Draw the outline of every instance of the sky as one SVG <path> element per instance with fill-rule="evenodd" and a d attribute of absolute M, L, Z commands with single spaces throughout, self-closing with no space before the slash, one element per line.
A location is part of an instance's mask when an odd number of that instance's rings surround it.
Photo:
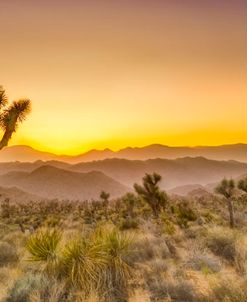
<path fill-rule="evenodd" d="M 21 126 L 11 141 L 11 145 L 25 144 L 40 150 L 53 152 L 59 154 L 78 154 L 88 150 L 109 148 L 116 150 L 129 146 L 142 146 L 155 143 L 175 146 L 216 145 L 242 142 L 247 144 L 247 2 L 239 0 L 130 0 L 50 0 L 0 0 L 1 37 L 0 60 L 0 83 L 5 88 L 10 100 L 26 97 L 32 99 L 32 112 Z"/>

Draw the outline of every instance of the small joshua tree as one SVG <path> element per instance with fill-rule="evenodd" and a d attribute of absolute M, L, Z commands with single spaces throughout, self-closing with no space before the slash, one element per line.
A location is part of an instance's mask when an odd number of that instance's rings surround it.
<path fill-rule="evenodd" d="M 138 184 L 134 184 L 134 188 L 137 193 L 151 208 L 155 217 L 157 218 L 162 208 L 166 206 L 168 198 L 165 192 L 160 190 L 158 184 L 161 180 L 161 176 L 156 173 L 152 173 L 154 174 L 146 174 L 143 178 L 143 184 L 142 186 Z"/>
<path fill-rule="evenodd" d="M 223 179 L 220 183 L 215 189 L 215 191 L 217 194 L 221 194 L 225 199 L 227 203 L 228 207 L 229 214 L 230 226 L 232 228 L 234 228 L 235 224 L 234 218 L 233 199 L 234 194 L 235 184 L 234 180 L 230 179 L 231 180 Z"/>
<path fill-rule="evenodd" d="M 105 217 L 108 218 L 108 210 L 109 202 L 110 194 L 104 191 L 102 191 L 100 195 L 100 199 L 102 200 L 102 204 L 104 208 L 105 213 Z"/>
<path fill-rule="evenodd" d="M 0 139 L 0 150 L 7 146 L 14 132 L 16 132 L 19 123 L 23 122 L 25 119 L 27 114 L 30 112 L 31 104 L 29 99 L 21 99 L 17 101 L 15 101 L 10 104 L 9 104 L 5 91 L 1 85 L 0 88 L 0 126 L 3 131 L 3 135 Z"/>

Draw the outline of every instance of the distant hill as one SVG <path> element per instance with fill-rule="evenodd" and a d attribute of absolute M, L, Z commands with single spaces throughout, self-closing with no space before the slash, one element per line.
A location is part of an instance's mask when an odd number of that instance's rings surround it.
<path fill-rule="evenodd" d="M 180 186 L 170 189 L 168 192 L 169 194 L 173 194 L 182 196 L 186 196 L 188 194 L 197 190 L 205 190 L 205 187 L 201 185 L 197 184 L 190 184 L 186 185 Z"/>
<path fill-rule="evenodd" d="M 28 146 L 13 146 L 3 149 L 0 153 L 0 162 L 20 161 L 23 162 L 33 162 L 39 160 L 48 161 L 55 160 L 74 164 L 82 162 L 88 162 L 97 160 L 101 160 L 113 158 L 117 158 L 133 160 L 143 160 L 159 158 L 168 159 L 174 159 L 182 157 L 203 157 L 215 160 L 234 160 L 243 162 L 247 162 L 247 144 L 237 144 L 217 146 L 180 147 L 171 147 L 163 145 L 156 144 L 143 147 L 137 148 L 128 147 L 115 152 L 109 149 L 101 150 L 91 150 L 76 156 L 56 155 L 51 153 L 38 151 Z"/>
<path fill-rule="evenodd" d="M 53 167 L 64 169 L 70 169 L 71 165 L 64 162 L 54 161 L 56 160 L 49 161 L 45 161 L 37 160 L 39 161 L 31 162 L 22 162 L 18 161 L 12 162 L 0 162 L 0 176 L 9 172 L 16 171 L 31 172 L 36 169 L 45 165 L 49 165 Z"/>
<path fill-rule="evenodd" d="M 28 193 L 15 187 L 6 188 L 4 187 L 0 187 L 0 200 L 3 200 L 7 198 L 11 201 L 9 202 L 19 202 L 36 201 L 40 201 L 45 199 L 37 195 Z"/>
<path fill-rule="evenodd" d="M 247 172 L 247 163 L 242 163 L 234 161 L 219 161 L 211 160 L 201 157 L 193 158 L 187 157 L 174 160 L 160 159 L 152 159 L 144 161 L 133 161 L 122 159 L 109 159 L 101 161 L 97 161 L 88 163 L 81 163 L 71 167 L 74 171 L 83 172 L 88 172 L 94 170 L 100 171 L 109 176 L 128 186 L 132 186 L 136 182 L 140 182 L 145 173 L 158 172 L 163 178 L 161 185 L 164 189 L 171 189 L 178 186 L 182 186 L 190 184 L 205 185 L 209 183 L 220 181 L 223 177 L 237 177 Z"/>
<path fill-rule="evenodd" d="M 190 191 L 209 184 L 213 184 L 217 183 L 224 177 L 231 177 L 236 178 L 247 174 L 247 163 L 243 163 L 235 161 L 217 161 L 199 157 L 193 158 L 187 157 L 174 160 L 160 159 L 152 159 L 143 161 L 139 160 L 113 159 L 82 163 L 73 165 L 61 162 L 53 161 L 44 162 L 40 161 L 32 163 L 22 163 L 18 162 L 12 163 L 0 163 L 0 185 L 17 186 L 30 193 L 30 187 L 38 177 L 40 185 L 49 181 L 56 185 L 61 192 L 63 188 L 59 189 L 59 185 L 68 185 L 67 189 L 72 194 L 78 190 L 77 188 L 73 189 L 74 180 L 70 182 L 71 177 L 78 180 L 77 185 L 83 187 L 87 179 L 89 184 L 84 187 L 84 191 L 88 188 L 92 189 L 92 195 L 95 196 L 92 188 L 96 187 L 96 196 L 98 193 L 97 186 L 101 183 L 101 188 L 105 190 L 108 188 L 114 193 L 112 182 L 117 181 L 116 189 L 120 185 L 125 187 L 132 188 L 135 181 L 140 183 L 145 173 L 151 173 L 156 172 L 163 176 L 161 186 L 163 189 L 170 190 L 176 188 L 177 192 L 173 192 L 183 195 Z M 33 187 L 32 193 L 39 194 Z M 104 181 L 98 178 L 100 174 Z M 211 186 L 206 187 L 211 191 Z M 80 194 L 84 193 L 79 190 Z M 106 187 L 102 187 L 104 183 Z M 81 174 L 85 176 L 78 176 Z"/>
<path fill-rule="evenodd" d="M 104 175 L 102 172 L 94 171 L 87 173 L 78 173 L 69 171 L 46 165 L 44 165 L 30 172 L 14 171 L 0 176 L 0 186 L 9 187 L 15 186 L 29 193 L 38 195 L 44 198 L 52 199 L 52 198 L 76 200 L 83 200 L 95 198 L 98 198 L 102 189 L 110 193 L 112 197 L 117 197 L 127 192 L 128 188 L 108 176 Z"/>

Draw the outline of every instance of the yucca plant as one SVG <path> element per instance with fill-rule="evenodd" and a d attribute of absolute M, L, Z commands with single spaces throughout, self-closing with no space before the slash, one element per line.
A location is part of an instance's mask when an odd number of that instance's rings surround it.
<path fill-rule="evenodd" d="M 61 241 L 61 234 L 58 230 L 54 229 L 50 230 L 40 230 L 36 233 L 31 236 L 27 242 L 26 248 L 31 255 L 29 260 L 39 262 L 43 264 L 43 269 L 49 273 L 56 274 L 58 270 L 60 260 L 58 248 L 59 244 Z"/>
<path fill-rule="evenodd" d="M 117 300 L 118 301 L 124 301 L 127 294 L 127 289 L 128 283 L 132 275 L 132 269 L 131 265 L 127 262 L 127 257 L 132 251 L 132 238 L 125 233 L 119 231 L 115 229 L 107 233 L 103 237 L 103 242 L 104 250 L 106 251 L 108 260 L 107 265 L 102 281 L 104 284 L 102 287 L 108 295 L 111 295 L 111 301 Z"/>
<path fill-rule="evenodd" d="M 64 271 L 68 279 L 72 285 L 78 288 L 84 292 L 85 296 L 89 295 L 92 290 L 97 290 L 99 285 L 99 280 L 102 274 L 103 269 L 106 267 L 107 261 L 107 256 L 102 246 L 99 242 L 92 241 L 84 238 L 80 238 L 67 244 L 63 252 L 62 258 L 63 263 Z"/>

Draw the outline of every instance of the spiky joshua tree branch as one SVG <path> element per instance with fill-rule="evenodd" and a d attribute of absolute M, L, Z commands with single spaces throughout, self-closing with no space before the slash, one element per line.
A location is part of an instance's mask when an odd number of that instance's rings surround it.
<path fill-rule="evenodd" d="M 16 132 L 17 128 L 20 123 L 24 121 L 28 113 L 30 112 L 31 108 L 31 103 L 29 99 L 21 99 L 17 101 L 15 101 L 10 104 L 4 90 L 2 86 L 0 86 L 0 127 L 3 131 L 2 139 L 1 137 L 0 140 L 0 150 L 7 146 L 14 132 Z"/>

